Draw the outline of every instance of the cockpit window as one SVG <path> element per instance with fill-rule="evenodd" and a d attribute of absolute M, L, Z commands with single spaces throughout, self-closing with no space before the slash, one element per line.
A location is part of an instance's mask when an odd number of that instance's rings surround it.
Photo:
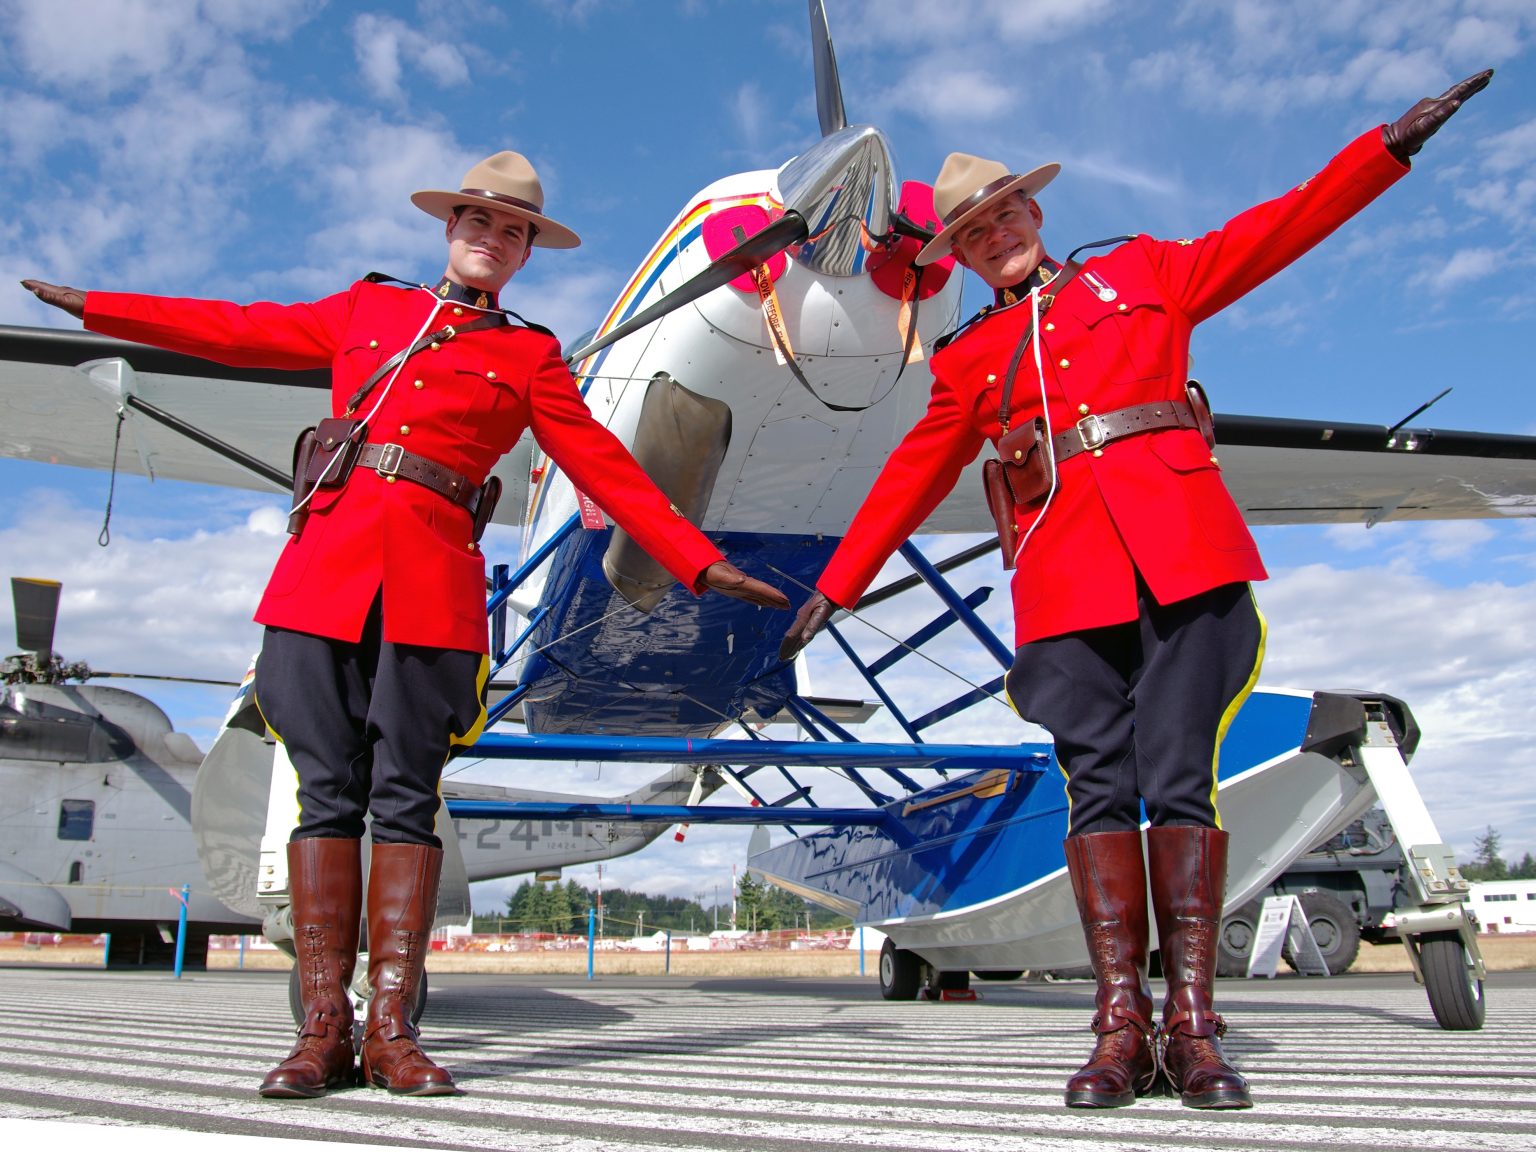
<path fill-rule="evenodd" d="M 65 799 L 60 804 L 58 831 L 58 838 L 62 840 L 85 841 L 92 839 L 94 820 L 94 801 Z"/>

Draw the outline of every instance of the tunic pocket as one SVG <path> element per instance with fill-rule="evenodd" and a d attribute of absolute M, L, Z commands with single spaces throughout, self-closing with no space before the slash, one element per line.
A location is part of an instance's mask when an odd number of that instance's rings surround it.
<path fill-rule="evenodd" d="M 1176 432 L 1153 435 L 1149 445 L 1151 452 L 1179 477 L 1179 487 L 1185 498 L 1190 515 L 1213 548 L 1224 551 L 1250 550 L 1256 547 L 1246 524 L 1223 480 L 1216 462 L 1200 434 L 1192 430 L 1181 430 Z"/>
<path fill-rule="evenodd" d="M 1093 349 L 1104 383 L 1119 384 L 1166 376 L 1171 369 L 1170 326 L 1163 301 L 1154 294 L 1132 290 L 1116 291 L 1115 299 L 1106 301 L 1094 295 L 1077 308 L 1077 313 L 1089 331 Z"/>

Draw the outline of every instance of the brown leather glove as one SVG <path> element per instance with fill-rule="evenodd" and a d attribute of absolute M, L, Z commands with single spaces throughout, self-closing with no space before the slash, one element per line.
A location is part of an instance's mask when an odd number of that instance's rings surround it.
<path fill-rule="evenodd" d="M 20 284 L 42 301 L 67 312 L 78 319 L 83 319 L 86 293 L 74 288 L 56 285 L 32 279 L 21 280 Z"/>
<path fill-rule="evenodd" d="M 767 584 L 748 576 L 727 561 L 718 561 L 706 568 L 702 576 L 705 586 L 714 591 L 760 606 L 787 610 L 791 604 L 784 594 Z"/>
<path fill-rule="evenodd" d="M 839 608 L 820 591 L 815 591 L 800 608 L 793 623 L 783 638 L 779 651 L 779 659 L 786 661 L 791 659 L 810 642 Z"/>
<path fill-rule="evenodd" d="M 1425 141 L 1437 131 L 1460 107 L 1464 101 L 1487 86 L 1494 72 L 1489 69 L 1472 76 L 1453 86 L 1439 97 L 1422 99 L 1394 123 L 1386 125 L 1382 128 L 1384 142 L 1391 155 L 1406 164 L 1410 157 L 1418 153 Z"/>

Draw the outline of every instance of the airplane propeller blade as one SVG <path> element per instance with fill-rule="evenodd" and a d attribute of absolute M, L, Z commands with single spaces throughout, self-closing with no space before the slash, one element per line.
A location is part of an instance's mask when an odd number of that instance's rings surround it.
<path fill-rule="evenodd" d="M 805 240 L 809 233 L 805 220 L 795 211 L 789 209 L 783 216 L 721 256 L 694 277 L 642 311 L 567 357 L 566 363 L 573 365 L 680 307 L 701 297 L 761 264 L 791 245 Z"/>
<path fill-rule="evenodd" d="M 11 581 L 15 614 L 17 645 L 23 650 L 35 652 L 38 664 L 45 666 L 51 662 L 53 651 L 52 647 L 62 584 L 57 581 L 13 577 Z"/>
<path fill-rule="evenodd" d="M 813 59 L 819 121 L 822 136 L 828 136 L 846 127 L 848 123 L 844 107 L 837 66 L 823 0 L 808 0 L 813 46 Z"/>

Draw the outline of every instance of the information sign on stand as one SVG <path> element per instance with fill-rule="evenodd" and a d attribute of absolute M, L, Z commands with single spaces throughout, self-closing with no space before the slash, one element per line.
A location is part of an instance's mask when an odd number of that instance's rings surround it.
<path fill-rule="evenodd" d="M 1269 896 L 1263 902 L 1247 970 L 1247 977 L 1265 976 L 1271 979 L 1275 976 L 1285 945 L 1289 944 L 1291 958 L 1298 972 L 1308 975 L 1330 975 L 1329 971 L 1299 900 L 1295 895 Z"/>

